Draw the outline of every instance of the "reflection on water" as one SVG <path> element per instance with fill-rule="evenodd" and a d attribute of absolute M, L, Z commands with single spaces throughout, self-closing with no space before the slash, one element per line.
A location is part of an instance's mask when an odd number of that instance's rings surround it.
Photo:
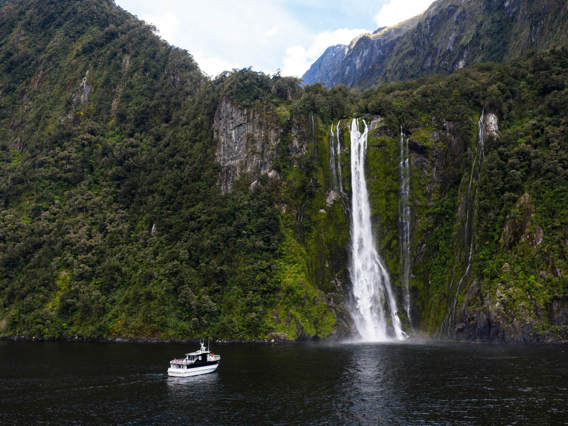
<path fill-rule="evenodd" d="M 168 390 L 175 395 L 180 392 L 189 391 L 189 390 L 194 391 L 199 388 L 201 392 L 215 387 L 218 382 L 218 377 L 217 373 L 210 373 L 210 374 L 188 377 L 167 377 Z"/>
<path fill-rule="evenodd" d="M 565 346 L 500 346 L 462 344 L 363 344 L 225 345 L 215 348 L 224 358 L 215 373 L 185 378 L 170 378 L 166 373 L 169 361 L 184 348 L 179 345 L 81 344 L 54 344 L 2 343 L 0 348 L 0 420 L 4 423 L 54 422 L 59 423 L 212 423 L 235 424 L 323 422 L 361 424 L 392 423 L 546 423 L 563 422 L 568 416 L 568 359 Z"/>
<path fill-rule="evenodd" d="M 384 402 L 395 403 L 394 401 L 390 401 L 391 396 L 387 386 L 388 380 L 389 369 L 377 354 L 376 352 L 383 350 L 384 345 L 362 345 L 358 347 L 354 347 L 355 351 L 350 351 L 350 366 L 344 374 L 346 380 L 350 379 L 350 386 L 347 387 L 348 394 L 346 399 L 351 402 L 351 407 L 347 413 L 348 417 L 352 418 L 358 423 L 370 421 L 375 422 L 381 419 L 381 413 L 385 411 Z"/>

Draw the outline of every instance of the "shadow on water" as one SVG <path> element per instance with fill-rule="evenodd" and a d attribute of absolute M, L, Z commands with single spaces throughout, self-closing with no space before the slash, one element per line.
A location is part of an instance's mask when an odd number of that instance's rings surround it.
<path fill-rule="evenodd" d="M 0 344 L 0 418 L 3 423 L 30 423 L 34 422 L 79 423 L 289 423 L 321 422 L 366 424 L 371 423 L 546 423 L 563 422 L 568 416 L 568 358 L 565 346 L 519 346 L 446 343 L 413 340 L 402 343 L 359 343 L 271 345 L 230 344 L 214 347 L 223 356 L 220 366 L 215 373 L 187 378 L 169 378 L 166 373 L 169 360 L 192 348 L 170 344 L 104 344 L 18 343 Z"/>

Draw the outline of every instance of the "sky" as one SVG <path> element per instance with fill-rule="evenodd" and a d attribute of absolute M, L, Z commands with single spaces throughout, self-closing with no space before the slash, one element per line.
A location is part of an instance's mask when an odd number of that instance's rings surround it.
<path fill-rule="evenodd" d="M 215 0 L 115 0 L 116 4 L 157 28 L 158 35 L 171 44 L 186 50 L 191 54 L 205 73 L 213 77 L 226 70 L 250 67 L 254 70 L 272 74 L 280 70 L 281 75 L 300 77 L 321 54 L 330 46 L 338 44 L 347 44 L 358 35 L 373 31 L 380 27 L 393 25 L 425 11 L 434 0 Z"/>

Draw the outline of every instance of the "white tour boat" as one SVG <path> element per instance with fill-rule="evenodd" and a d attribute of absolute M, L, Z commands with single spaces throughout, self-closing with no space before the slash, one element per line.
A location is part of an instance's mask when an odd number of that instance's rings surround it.
<path fill-rule="evenodd" d="M 221 356 L 214 354 L 207 349 L 202 341 L 201 346 L 199 350 L 189 353 L 187 353 L 183 359 L 175 359 L 170 362 L 170 368 L 168 368 L 168 375 L 176 377 L 185 377 L 209 373 L 214 372 L 217 368 L 220 362 Z"/>

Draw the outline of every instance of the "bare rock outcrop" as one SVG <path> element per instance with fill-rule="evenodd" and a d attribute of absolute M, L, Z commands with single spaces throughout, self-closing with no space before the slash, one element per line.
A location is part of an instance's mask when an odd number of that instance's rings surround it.
<path fill-rule="evenodd" d="M 500 136 L 499 127 L 499 121 L 497 116 L 493 113 L 490 113 L 486 115 L 485 120 L 485 124 L 486 134 L 490 137 L 496 138 L 497 140 Z"/>
<path fill-rule="evenodd" d="M 223 193 L 230 193 L 235 181 L 242 176 L 249 175 L 254 178 L 266 173 L 271 179 L 278 179 L 280 174 L 272 167 L 277 155 L 277 148 L 280 142 L 282 126 L 277 125 L 278 122 L 270 111 L 260 111 L 256 109 L 247 109 L 234 104 L 229 98 L 223 97 L 217 109 L 213 123 L 214 136 L 217 143 L 216 159 L 221 168 L 219 179 L 219 184 Z M 305 152 L 297 137 L 298 132 L 292 129 L 292 140 L 290 148 L 293 157 L 301 155 Z"/>

